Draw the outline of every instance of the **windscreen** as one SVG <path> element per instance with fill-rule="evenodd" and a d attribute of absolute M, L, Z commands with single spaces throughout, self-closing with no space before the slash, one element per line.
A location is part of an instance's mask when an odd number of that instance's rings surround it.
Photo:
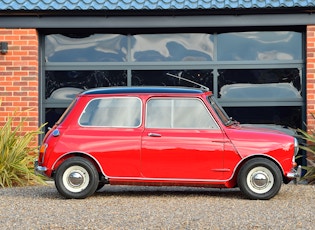
<path fill-rule="evenodd" d="M 221 106 L 213 96 L 209 96 L 208 99 L 210 103 L 210 104 L 220 119 L 221 119 L 222 123 L 226 125 L 229 124 L 230 120 L 231 120 L 224 110 Z"/>

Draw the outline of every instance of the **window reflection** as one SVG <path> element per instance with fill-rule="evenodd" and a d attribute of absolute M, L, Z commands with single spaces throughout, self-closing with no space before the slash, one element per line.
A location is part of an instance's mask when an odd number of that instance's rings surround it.
<path fill-rule="evenodd" d="M 77 93 L 87 89 L 99 87 L 118 86 L 127 86 L 127 75 L 126 71 L 120 70 L 104 70 L 102 71 L 46 71 L 45 75 L 46 79 L 45 98 L 56 99 L 62 99 L 66 100 L 68 99 L 72 99 Z"/>
<path fill-rule="evenodd" d="M 127 61 L 127 37 L 123 35 L 111 34 L 94 34 L 87 37 L 79 38 L 74 38 L 58 34 L 54 34 L 52 35 L 47 35 L 45 38 L 45 58 L 46 62 L 122 62 Z"/>
<path fill-rule="evenodd" d="M 79 124 L 83 126 L 89 126 L 112 127 L 136 127 L 140 126 L 141 118 L 141 101 L 137 98 L 130 97 L 128 98 L 109 98 L 95 99 L 90 102 L 84 110 L 83 115 L 82 113 L 79 120 Z"/>
<path fill-rule="evenodd" d="M 284 31 L 279 31 L 277 32 L 247 32 L 227 33 L 223 33 L 218 35 L 218 60 L 230 61 L 253 60 L 258 60 L 262 61 L 267 60 L 297 60 L 302 59 L 302 37 L 301 33 L 296 32 Z"/>
<path fill-rule="evenodd" d="M 213 60 L 213 45 L 212 36 L 209 34 L 146 34 L 144 35 L 136 35 L 132 36 L 133 42 L 131 49 L 131 53 L 132 61 L 141 61 L 143 62 L 150 61 L 209 61 Z"/>
<path fill-rule="evenodd" d="M 49 128 L 53 127 L 56 122 L 57 122 L 64 112 L 65 112 L 66 108 L 46 108 L 45 111 L 45 122 L 47 122 L 47 125 L 45 127 L 45 134 L 49 129 Z"/>
<path fill-rule="evenodd" d="M 280 106 L 275 107 L 271 106 L 272 107 L 223 107 L 229 116 L 243 124 L 272 124 L 284 126 L 292 128 L 301 128 L 302 122 L 301 114 L 302 112 L 302 108 L 297 106 L 295 107 Z"/>
<path fill-rule="evenodd" d="M 191 98 L 183 99 L 176 98 L 172 99 L 152 99 L 147 102 L 146 128 L 166 128 L 189 129 L 216 129 L 217 126 L 209 112 L 201 101 L 197 99 L 189 99 Z"/>
<path fill-rule="evenodd" d="M 131 71 L 131 85 L 135 86 L 150 85 L 200 87 L 167 75 L 169 73 L 177 75 L 182 71 L 182 77 L 194 81 L 207 87 L 222 99 L 235 102 L 234 106 L 242 99 L 253 100 L 261 99 L 266 106 L 270 100 L 281 105 L 282 101 L 293 101 L 300 100 L 302 106 L 302 78 L 298 69 L 300 64 L 292 64 L 291 60 L 302 61 L 302 33 L 290 31 L 261 31 L 259 32 L 244 32 L 214 34 L 200 33 L 147 34 L 131 35 L 109 34 L 53 34 L 45 36 L 45 60 L 47 66 L 51 66 L 48 62 L 64 62 L 58 71 L 45 71 L 45 98 L 47 99 L 43 105 L 46 112 L 46 120 L 52 125 L 58 118 L 62 109 L 59 103 L 65 105 L 78 93 L 85 89 L 106 86 L 127 86 L 127 66 Z M 300 127 L 302 116 L 301 107 L 231 107 L 227 109 L 229 114 L 244 123 L 275 123 L 277 117 L 281 118 L 277 124 L 282 124 L 294 127 Z M 248 69 L 253 67 L 246 61 L 257 61 L 257 64 L 280 59 L 279 69 Z M 71 69 L 82 64 L 89 66 L 89 62 L 103 62 L 94 64 L 99 71 L 64 71 L 64 69 Z M 211 64 L 213 60 L 217 61 L 215 67 L 219 75 L 215 82 L 218 85 L 213 86 L 213 70 L 204 68 L 213 68 Z M 204 69 L 198 70 L 187 69 L 197 67 L 187 66 L 188 62 L 198 63 Z M 161 62 L 177 62 L 178 68 L 169 70 L 169 64 L 156 64 Z M 231 63 L 224 61 L 230 61 L 234 64 L 242 64 L 234 69 L 228 69 L 224 66 Z M 136 62 L 152 62 L 150 70 L 141 70 L 145 64 Z M 113 68 L 111 63 L 107 64 L 104 62 L 119 62 L 116 70 L 105 70 L 109 67 Z M 280 64 L 293 65 L 289 68 L 283 69 Z M 123 62 L 132 61 L 126 66 Z M 59 109 L 50 109 L 55 106 Z"/>
<path fill-rule="evenodd" d="M 301 98 L 301 78 L 298 69 L 247 69 L 243 70 L 239 69 L 229 69 L 227 70 L 219 70 L 218 84 L 219 86 L 219 97 L 223 98 L 234 99 L 238 99 L 269 98 L 273 98 L 292 99 Z"/>
<path fill-rule="evenodd" d="M 212 70 L 133 70 L 132 73 L 132 85 L 135 86 L 178 86 L 191 87 L 200 88 L 200 86 L 194 84 L 168 75 L 166 74 L 169 73 L 178 76 L 181 72 L 181 77 L 195 82 L 207 87 L 212 91 L 213 89 L 213 77 Z"/>

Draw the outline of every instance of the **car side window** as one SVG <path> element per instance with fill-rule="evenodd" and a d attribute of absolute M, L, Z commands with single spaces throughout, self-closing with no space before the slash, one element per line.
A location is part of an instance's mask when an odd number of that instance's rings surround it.
<path fill-rule="evenodd" d="M 146 123 L 146 128 L 165 128 L 188 129 L 218 129 L 218 126 L 202 101 L 196 98 L 155 98 L 151 99 L 147 102 Z"/>
<path fill-rule="evenodd" d="M 136 127 L 140 126 L 141 122 L 141 99 L 134 97 L 115 97 L 111 98 L 98 98 L 91 101 L 88 104 L 81 115 L 78 123 L 82 126 L 90 126 L 113 127 Z"/>

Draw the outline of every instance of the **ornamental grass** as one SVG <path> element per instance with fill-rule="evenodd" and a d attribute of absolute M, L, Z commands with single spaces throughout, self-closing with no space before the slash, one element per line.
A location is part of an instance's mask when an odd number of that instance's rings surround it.
<path fill-rule="evenodd" d="M 0 187 L 26 186 L 28 185 L 45 184 L 44 179 L 36 175 L 34 171 L 34 162 L 36 155 L 38 151 L 38 146 L 33 147 L 38 135 L 42 133 L 41 130 L 44 125 L 33 131 L 24 132 L 26 118 L 22 119 L 18 118 L 17 112 L 14 112 L 12 116 L 7 118 L 7 120 L 3 127 L 0 128 Z M 17 122 L 17 126 L 15 123 L 17 119 L 21 120 Z M 1 106 L 1 100 L 0 103 Z"/>
<path fill-rule="evenodd" d="M 301 144 L 299 147 L 307 152 L 307 166 L 303 166 L 302 168 L 306 170 L 306 172 L 302 179 L 308 180 L 306 181 L 311 184 L 315 184 L 315 130 L 310 130 L 307 132 L 302 130 L 298 130 L 298 131 L 300 134 L 301 138 L 305 140 L 305 144 Z M 313 114 L 311 114 L 314 119 L 315 119 L 315 115 Z"/>

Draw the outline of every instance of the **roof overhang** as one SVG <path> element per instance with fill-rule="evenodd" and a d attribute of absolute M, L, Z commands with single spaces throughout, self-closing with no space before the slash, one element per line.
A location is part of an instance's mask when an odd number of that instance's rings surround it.
<path fill-rule="evenodd" d="M 82 16 L 76 15 L 7 15 L 0 14 L 0 27 L 5 28 L 83 28 L 110 28 L 114 29 L 125 28 L 200 28 L 240 27 L 271 26 L 302 26 L 314 24 L 315 26 L 315 14 L 306 13 L 292 14 L 255 14 L 211 15 L 168 15 L 164 16 L 156 15 L 123 15 L 119 16 L 115 15 L 98 15 L 90 16 L 84 15 Z"/>

